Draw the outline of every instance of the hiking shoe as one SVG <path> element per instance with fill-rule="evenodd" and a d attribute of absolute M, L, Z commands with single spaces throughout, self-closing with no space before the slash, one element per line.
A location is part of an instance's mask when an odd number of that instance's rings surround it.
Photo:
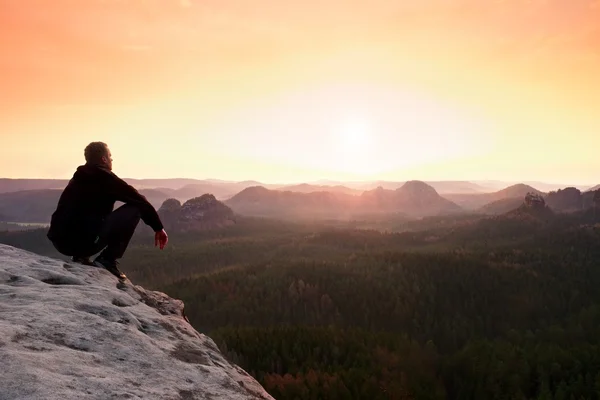
<path fill-rule="evenodd" d="M 88 258 L 90 257 L 85 257 L 73 256 L 71 260 L 73 261 L 71 262 L 79 263 L 85 265 L 92 266 L 96 265 Z"/>
<path fill-rule="evenodd" d="M 118 263 L 116 260 L 112 260 L 101 257 L 97 257 L 94 262 L 94 265 L 104 268 L 120 279 L 126 279 L 126 275 L 120 271 L 117 267 Z"/>

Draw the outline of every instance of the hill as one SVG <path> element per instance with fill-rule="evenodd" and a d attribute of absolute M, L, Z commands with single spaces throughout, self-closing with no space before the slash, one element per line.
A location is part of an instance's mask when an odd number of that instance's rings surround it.
<path fill-rule="evenodd" d="M 425 183 L 429 185 L 435 189 L 439 194 L 454 193 L 472 194 L 489 192 L 489 190 L 482 186 L 472 182 L 466 181 L 425 181 Z"/>
<path fill-rule="evenodd" d="M 488 204 L 502 200 L 511 199 L 522 199 L 529 193 L 542 194 L 544 193 L 528 185 L 522 184 L 516 184 L 494 192 L 477 194 L 445 194 L 444 197 L 454 202 L 458 205 L 467 210 L 476 210 L 481 208 Z M 494 205 L 489 208 L 494 208 Z"/>
<path fill-rule="evenodd" d="M 600 185 L 597 185 L 593 187 L 586 190 L 586 192 L 591 192 L 595 191 L 600 190 Z"/>
<path fill-rule="evenodd" d="M 481 193 L 489 191 L 488 189 L 476 183 L 465 181 L 423 181 L 427 184 L 435 189 L 439 193 L 457 193 L 468 194 Z M 336 185 L 341 185 L 361 191 L 366 191 L 375 189 L 379 187 L 390 190 L 395 190 L 404 185 L 407 181 L 395 181 L 375 180 L 377 181 L 359 182 L 329 182 L 329 186 Z"/>
<path fill-rule="evenodd" d="M 225 201 L 225 204 L 241 215 L 283 218 L 344 218 L 353 210 L 357 201 L 357 197 L 341 193 L 321 192 L 302 193 L 289 191 L 271 190 L 261 186 L 256 186 L 245 189 L 231 198 Z"/>
<path fill-rule="evenodd" d="M 235 223 L 233 211 L 223 203 L 217 200 L 213 195 L 207 194 L 186 201 L 183 205 L 176 199 L 167 199 L 158 210 L 158 212 L 165 227 L 170 232 L 186 232 L 219 228 L 230 225 Z"/>
<path fill-rule="evenodd" d="M 243 190 L 256 184 L 252 181 L 238 182 L 222 182 L 204 181 L 206 182 L 188 184 L 178 189 L 171 191 L 169 195 L 172 197 L 184 202 L 190 199 L 201 196 L 205 194 L 211 194 L 220 200 L 224 200 L 233 196 Z"/>
<path fill-rule="evenodd" d="M 148 291 L 127 281 L 120 282 L 106 270 L 74 264 L 36 255 L 10 246 L 0 245 L 0 355 L 4 367 L 0 379 L 1 397 L 15 399 L 35 398 L 52 400 L 84 398 L 150 398 L 193 399 L 219 398 L 236 399 L 272 399 L 252 377 L 238 366 L 226 360 L 212 339 L 198 332 L 187 322 L 182 302 L 159 292 Z"/>
<path fill-rule="evenodd" d="M 230 196 L 250 186 L 263 185 L 269 187 L 274 187 L 279 185 L 265 185 L 261 183 L 253 181 L 247 181 L 239 182 L 208 179 L 202 180 L 198 179 L 178 178 L 152 179 L 143 179 L 126 178 L 122 179 L 139 190 L 146 189 L 155 189 L 169 194 L 173 191 L 181 191 L 174 196 L 178 198 L 182 201 L 207 193 L 213 193 L 220 198 Z M 64 189 L 68 183 L 69 179 L 16 179 L 0 178 L 0 193 L 4 193 L 31 190 L 60 189 Z"/>
<path fill-rule="evenodd" d="M 569 187 L 548 193 L 546 200 L 547 204 L 554 210 L 562 212 L 570 212 L 583 210 L 584 206 L 582 192 L 578 189 L 574 187 Z"/>
<path fill-rule="evenodd" d="M 0 178 L 0 194 L 5 193 L 21 191 L 43 190 L 50 189 L 62 189 L 67 186 L 68 180 L 64 179 L 18 179 Z"/>
<path fill-rule="evenodd" d="M 419 181 L 409 181 L 396 190 L 388 190 L 380 187 L 370 191 L 365 191 L 359 196 L 355 196 L 344 193 L 335 193 L 327 191 L 303 193 L 289 191 L 271 190 L 259 186 L 246 189 L 225 202 L 229 206 L 237 213 L 244 215 L 271 217 L 306 218 L 352 218 L 358 215 L 368 215 L 386 213 L 399 213 L 417 217 L 431 215 L 437 215 L 460 211 L 457 205 L 441 197 L 431 186 Z"/>
<path fill-rule="evenodd" d="M 50 189 L 44 189 L 42 190 L 28 190 L 4 193 L 0 194 L 0 214 L 5 222 L 49 223 L 52 214 L 55 210 L 62 190 Z"/>
<path fill-rule="evenodd" d="M 407 214 L 421 216 L 445 214 L 460 211 L 461 209 L 458 205 L 447 199 L 440 196 L 433 187 L 421 181 L 409 181 L 395 191 L 394 196 L 396 207 L 403 212 Z"/>
<path fill-rule="evenodd" d="M 477 212 L 482 214 L 497 215 L 506 213 L 516 209 L 523 203 L 523 199 L 519 197 L 515 197 L 513 198 L 508 198 L 494 201 L 483 206 L 476 210 Z"/>
<path fill-rule="evenodd" d="M 287 185 L 279 187 L 274 188 L 275 190 L 297 192 L 301 193 L 324 192 L 339 193 L 353 195 L 359 195 L 364 192 L 362 190 L 354 189 L 341 185 L 330 186 L 328 185 L 316 185 L 304 183 L 303 184 L 293 185 Z"/>
<path fill-rule="evenodd" d="M 364 192 L 360 197 L 360 207 L 363 212 L 397 212 L 408 215 L 420 217 L 423 216 L 440 215 L 460 211 L 460 207 L 448 200 L 440 196 L 433 187 L 421 181 L 409 181 L 394 191 L 379 187 L 373 190 Z"/>

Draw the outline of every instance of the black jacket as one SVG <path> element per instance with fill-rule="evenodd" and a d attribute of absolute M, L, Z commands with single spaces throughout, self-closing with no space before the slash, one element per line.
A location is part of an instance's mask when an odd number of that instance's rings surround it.
<path fill-rule="evenodd" d="M 93 241 L 107 217 L 113 210 L 116 201 L 137 206 L 140 212 L 142 220 L 156 232 L 164 228 L 158 214 L 153 206 L 134 188 L 118 177 L 111 171 L 101 166 L 87 164 L 78 167 L 59 199 L 56 211 L 52 214 L 50 228 L 47 235 L 51 241 L 65 241 L 76 240 L 80 242 Z"/>

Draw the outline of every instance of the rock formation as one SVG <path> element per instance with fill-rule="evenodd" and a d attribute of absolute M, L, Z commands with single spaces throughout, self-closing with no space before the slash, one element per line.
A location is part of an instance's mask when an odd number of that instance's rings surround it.
<path fill-rule="evenodd" d="M 538 223 L 543 223 L 551 221 L 555 215 L 552 209 L 547 205 L 543 196 L 534 192 L 529 192 L 527 194 L 519 207 L 502 215 L 502 217 L 512 219 L 517 219 L 523 222 L 526 221 Z"/>
<path fill-rule="evenodd" d="M 574 187 L 568 187 L 566 188 L 550 192 L 547 197 L 546 200 L 547 205 L 555 211 L 560 212 L 571 212 L 583 210 L 583 199 L 581 191 Z"/>
<path fill-rule="evenodd" d="M 158 212 L 167 230 L 182 231 L 188 231 L 212 229 L 231 225 L 235 223 L 234 214 L 230 207 L 217 200 L 212 194 L 206 194 L 186 201 L 183 205 L 177 200 L 172 198 L 166 200 L 159 209 Z"/>
<path fill-rule="evenodd" d="M 227 361 L 210 338 L 195 331 L 183 316 L 183 303 L 159 292 L 148 291 L 127 281 L 123 283 L 103 269 L 64 262 L 0 244 L 0 358 L 2 366 L 0 377 L 0 399 L 38 399 L 55 400 L 94 398 L 165 399 L 272 399 L 257 381 L 239 367 Z"/>
<path fill-rule="evenodd" d="M 530 193 L 532 192 L 526 194 L 524 202 L 524 206 L 535 209 L 542 209 L 546 207 L 546 204 L 544 199 L 541 195 L 534 193 Z"/>

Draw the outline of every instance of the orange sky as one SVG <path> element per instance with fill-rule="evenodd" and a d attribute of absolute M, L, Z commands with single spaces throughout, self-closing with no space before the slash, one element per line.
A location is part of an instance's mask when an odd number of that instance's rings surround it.
<path fill-rule="evenodd" d="M 0 0 L 0 177 L 70 177 L 75 167 L 82 163 L 83 147 L 92 140 L 103 140 L 111 146 L 116 174 L 125 177 L 182 177 L 262 180 L 266 182 L 326 179 L 499 179 L 598 184 L 600 131 L 600 0 L 422 0 L 320 1 L 287 2 L 276 0 L 234 1 L 225 0 Z"/>

